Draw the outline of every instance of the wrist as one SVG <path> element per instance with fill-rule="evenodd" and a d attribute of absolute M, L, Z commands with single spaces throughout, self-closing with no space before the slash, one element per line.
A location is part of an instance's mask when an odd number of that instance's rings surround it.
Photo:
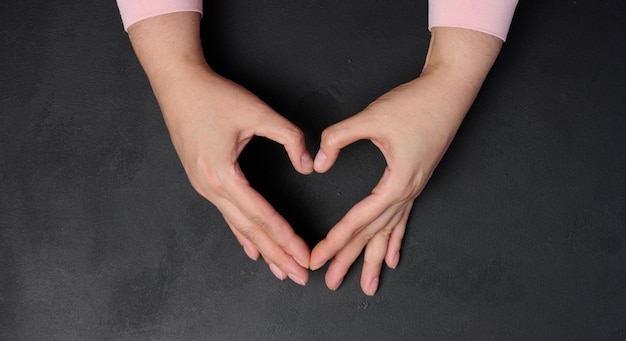
<path fill-rule="evenodd" d="M 420 78 L 429 78 L 433 82 L 437 83 L 442 93 L 453 94 L 450 98 L 455 105 L 456 111 L 465 113 L 469 108 L 475 99 L 502 46 L 502 41 L 496 37 L 476 31 L 466 29 L 445 27 L 437 27 L 433 29 L 427 57 Z"/>
<path fill-rule="evenodd" d="M 170 78 L 177 73 L 190 69 L 205 70 L 207 66 L 201 44 L 199 31 L 200 15 L 194 12 L 171 13 L 150 18 L 137 23 L 129 28 L 129 37 L 138 58 L 144 70 L 152 82 Z"/>
<path fill-rule="evenodd" d="M 422 71 L 422 76 L 430 74 L 437 74 L 448 79 L 455 84 L 478 90 L 482 84 L 498 55 L 502 45 L 502 41 L 496 37 L 480 32 L 467 29 L 444 27 L 435 27 L 432 31 L 430 44 L 424 67 Z"/>

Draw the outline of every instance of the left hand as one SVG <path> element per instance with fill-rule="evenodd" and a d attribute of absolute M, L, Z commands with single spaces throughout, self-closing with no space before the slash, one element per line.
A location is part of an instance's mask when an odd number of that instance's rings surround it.
<path fill-rule="evenodd" d="M 364 263 L 361 278 L 361 286 L 364 293 L 372 296 L 377 290 L 383 259 L 391 269 L 398 265 L 401 245 L 408 217 L 414 201 L 421 192 L 448 146 L 462 119 L 458 114 L 449 112 L 444 90 L 435 80 L 425 77 L 397 87 L 378 99 L 361 112 L 326 129 L 322 135 L 320 150 L 315 158 L 315 171 L 325 173 L 335 162 L 341 149 L 358 140 L 369 139 L 380 149 L 387 163 L 383 176 L 370 195 L 355 205 L 312 251 L 311 264 L 314 271 L 334 256 L 325 277 L 327 286 L 332 290 L 338 288 L 350 267 L 365 247 Z"/>
<path fill-rule="evenodd" d="M 434 28 L 425 68 L 419 78 L 399 86 L 382 96 L 361 112 L 326 129 L 322 134 L 320 148 L 314 162 L 314 170 L 323 174 L 336 162 L 340 149 L 358 140 L 369 139 L 379 148 L 388 163 L 382 177 L 370 195 L 358 203 L 331 229 L 326 237 L 312 250 L 310 262 L 312 271 L 321 268 L 329 259 L 333 258 L 325 277 L 326 285 L 332 290 L 337 289 L 351 266 L 365 247 L 364 262 L 360 283 L 364 294 L 374 295 L 378 288 L 379 278 L 383 261 L 391 268 L 395 268 L 399 261 L 401 244 L 410 212 L 414 201 L 421 192 L 447 149 L 480 88 L 500 49 L 502 42 L 495 37 L 475 31 L 452 28 Z"/>

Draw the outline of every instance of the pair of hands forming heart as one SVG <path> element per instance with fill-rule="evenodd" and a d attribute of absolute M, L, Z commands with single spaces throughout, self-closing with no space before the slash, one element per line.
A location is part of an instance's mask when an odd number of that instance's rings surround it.
<path fill-rule="evenodd" d="M 454 136 L 500 49 L 501 40 L 480 32 L 450 28 L 434 28 L 425 68 L 421 76 L 388 92 L 359 113 L 326 129 L 322 134 L 320 148 L 314 160 L 306 149 L 302 131 L 245 89 L 213 72 L 205 62 L 199 38 L 199 14 L 190 12 L 181 12 L 150 18 L 129 27 L 129 34 L 137 55 L 149 78 L 160 105 L 174 145 L 193 187 L 219 209 L 248 256 L 256 260 L 261 254 L 276 277 L 282 280 L 288 277 L 302 286 L 308 281 L 308 269 L 316 270 L 332 259 L 325 278 L 327 286 L 333 290 L 338 288 L 351 265 L 365 248 L 361 285 L 363 292 L 371 296 L 376 292 L 383 261 L 392 269 L 398 265 L 400 248 L 410 210 Z M 249 185 L 237 162 L 240 153 L 254 136 L 262 136 L 282 144 L 296 170 L 301 173 L 326 172 L 333 164 L 342 148 L 358 140 L 369 139 L 380 149 L 387 163 L 383 176 L 370 195 L 355 205 L 330 231 L 326 237 L 310 251 L 307 245 L 265 199 Z"/>
<path fill-rule="evenodd" d="M 306 149 L 304 136 L 301 130 L 242 87 L 207 70 L 203 73 L 195 72 L 184 79 L 187 89 L 179 94 L 186 98 L 184 106 L 176 105 L 177 115 L 172 117 L 165 115 L 174 143 L 193 187 L 219 209 L 248 256 L 256 260 L 261 254 L 277 278 L 282 280 L 288 277 L 302 286 L 308 281 L 308 269 L 316 270 L 333 258 L 326 274 L 326 285 L 333 290 L 337 289 L 351 265 L 365 248 L 365 259 L 360 284 L 366 294 L 373 295 L 376 291 L 383 261 L 391 268 L 395 268 L 399 261 L 401 243 L 412 204 L 423 188 L 456 130 L 456 125 L 451 130 L 432 105 L 437 92 L 425 76 L 395 89 L 382 97 L 358 114 L 326 129 L 322 135 L 320 148 L 314 160 Z M 345 216 L 310 253 L 306 244 L 264 198 L 249 185 L 237 162 L 240 153 L 254 136 L 262 136 L 282 144 L 296 170 L 301 173 L 326 172 L 335 161 L 341 148 L 361 139 L 370 139 L 382 152 L 388 164 L 380 181 L 371 194 L 352 208 Z M 164 113 L 170 109 L 165 105 Z"/>

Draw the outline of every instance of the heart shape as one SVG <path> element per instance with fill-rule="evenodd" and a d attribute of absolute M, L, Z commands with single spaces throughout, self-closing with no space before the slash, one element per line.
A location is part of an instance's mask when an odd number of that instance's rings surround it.
<path fill-rule="evenodd" d="M 263 138 L 254 138 L 240 155 L 239 163 L 250 184 L 290 223 L 296 233 L 300 235 L 311 248 L 324 238 L 332 226 L 338 222 L 350 208 L 370 193 L 372 189 L 380 179 L 386 164 L 381 152 L 370 141 L 359 141 L 345 148 L 335 164 L 327 173 L 303 175 L 295 171 L 281 145 Z"/>

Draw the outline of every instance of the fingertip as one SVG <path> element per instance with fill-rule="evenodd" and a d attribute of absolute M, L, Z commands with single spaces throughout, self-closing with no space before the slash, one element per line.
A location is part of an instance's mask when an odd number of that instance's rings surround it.
<path fill-rule="evenodd" d="M 385 257 L 385 261 L 388 267 L 392 269 L 396 269 L 399 263 L 400 255 L 399 251 L 398 251 L 394 253 L 390 253 Z"/>
<path fill-rule="evenodd" d="M 327 169 L 326 165 L 328 157 L 327 156 L 320 148 L 315 158 L 314 165 L 314 170 L 319 173 L 324 173 Z"/>
<path fill-rule="evenodd" d="M 320 247 L 324 245 L 325 240 L 321 240 L 311 253 L 310 262 L 309 266 L 310 270 L 315 271 L 319 269 L 325 265 L 328 259 L 324 257 L 320 256 Z"/>
<path fill-rule="evenodd" d="M 314 271 L 318 270 L 326 264 L 326 263 L 325 259 L 324 261 L 319 261 L 316 263 L 311 263 L 310 270 Z"/>
<path fill-rule="evenodd" d="M 305 269 L 309 269 L 309 264 L 308 264 L 302 260 L 297 257 L 293 256 L 293 258 L 301 267 Z"/>
<path fill-rule="evenodd" d="M 370 281 L 367 288 L 361 288 L 363 289 L 365 294 L 369 296 L 374 296 L 377 291 L 379 284 L 379 277 L 376 277 Z"/>
<path fill-rule="evenodd" d="M 302 278 L 301 277 L 294 274 L 288 273 L 287 276 L 295 283 L 299 285 L 304 286 L 306 285 L 306 281 Z"/>
<path fill-rule="evenodd" d="M 272 263 L 270 263 L 269 266 L 270 271 L 272 272 L 277 279 L 281 280 L 281 281 L 285 279 L 286 275 L 284 273 L 279 267 Z"/>
<path fill-rule="evenodd" d="M 244 252 L 245 252 L 248 257 L 254 261 L 258 260 L 260 254 L 257 249 L 253 249 L 245 245 L 243 245 Z"/>
<path fill-rule="evenodd" d="M 309 174 L 313 172 L 314 170 L 314 165 L 313 160 L 309 153 L 305 152 L 301 157 L 301 161 L 302 171 L 301 173 L 305 174 Z"/>
<path fill-rule="evenodd" d="M 370 272 L 364 267 L 361 277 L 360 284 L 362 290 L 365 295 L 370 296 L 374 296 L 378 289 L 379 283 L 380 270 L 373 273 Z"/>
<path fill-rule="evenodd" d="M 337 279 L 327 279 L 326 282 L 328 288 L 332 291 L 336 291 L 341 285 L 344 279 L 344 277 L 341 277 Z"/>

